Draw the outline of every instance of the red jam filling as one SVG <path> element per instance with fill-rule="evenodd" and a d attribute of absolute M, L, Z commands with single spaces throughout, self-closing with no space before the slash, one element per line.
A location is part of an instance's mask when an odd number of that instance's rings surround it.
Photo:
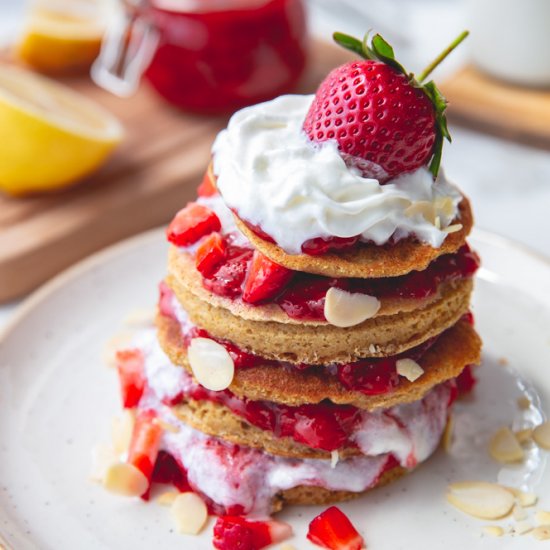
<path fill-rule="evenodd" d="M 433 261 L 425 271 L 414 271 L 403 276 L 377 279 L 342 278 L 331 278 L 299 272 L 293 272 L 292 276 L 277 295 L 260 303 L 277 303 L 289 317 L 299 320 L 325 321 L 324 310 L 324 302 L 326 293 L 330 287 L 336 287 L 350 292 L 366 294 L 380 298 L 422 299 L 434 294 L 441 283 L 473 276 L 479 266 L 479 259 L 476 253 L 471 250 L 468 245 L 464 245 L 454 254 L 443 255 Z M 242 298 L 244 283 L 249 273 L 253 253 L 251 249 L 233 245 L 231 236 L 224 236 L 225 258 L 212 271 L 202 275 L 203 286 L 215 294 L 233 299 Z"/>

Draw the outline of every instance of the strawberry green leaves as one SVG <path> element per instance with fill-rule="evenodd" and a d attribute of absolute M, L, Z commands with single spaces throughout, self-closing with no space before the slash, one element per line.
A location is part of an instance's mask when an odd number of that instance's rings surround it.
<path fill-rule="evenodd" d="M 468 35 L 468 31 L 464 31 L 424 69 L 417 79 L 413 73 L 408 73 L 400 63 L 396 61 L 394 51 L 391 45 L 379 34 L 374 35 L 369 45 L 369 32 L 365 36 L 363 41 L 351 36 L 337 32 L 332 35 L 336 43 L 366 59 L 382 62 L 408 77 L 411 85 L 422 90 L 430 100 L 433 105 L 436 117 L 436 137 L 431 158 L 429 164 L 429 168 L 435 179 L 440 168 L 443 142 L 444 138 L 451 141 L 445 113 L 447 102 L 443 95 L 432 80 L 424 84 L 423 82 L 429 75 Z"/>

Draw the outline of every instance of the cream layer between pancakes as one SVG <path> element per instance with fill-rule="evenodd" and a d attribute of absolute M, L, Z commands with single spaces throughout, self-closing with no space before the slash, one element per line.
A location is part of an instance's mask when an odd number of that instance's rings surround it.
<path fill-rule="evenodd" d="M 160 417 L 177 428 L 177 432 L 165 431 L 160 448 L 171 454 L 187 471 L 188 480 L 193 487 L 224 507 L 241 505 L 247 513 L 262 515 L 269 513 L 273 497 L 282 491 L 300 486 L 316 486 L 328 489 L 361 492 L 375 485 L 387 466 L 392 454 L 400 465 L 410 468 L 427 459 L 436 449 L 445 426 L 451 390 L 448 385 L 443 384 L 435 388 L 421 401 L 374 413 L 363 412 L 363 418 L 354 435 L 354 439 L 364 455 L 346 459 L 333 464 L 330 460 L 314 459 L 293 459 L 271 455 L 260 450 L 229 444 L 191 428 L 176 418 L 168 404 L 179 395 L 191 390 L 195 383 L 185 370 L 172 364 L 158 345 L 153 329 L 142 332 L 137 336 L 133 346 L 143 353 L 146 389 L 138 408 L 155 410 Z"/>

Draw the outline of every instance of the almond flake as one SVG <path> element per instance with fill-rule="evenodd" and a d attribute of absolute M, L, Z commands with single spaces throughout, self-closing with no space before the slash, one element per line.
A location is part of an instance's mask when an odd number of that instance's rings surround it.
<path fill-rule="evenodd" d="M 546 511 L 540 510 L 535 513 L 535 519 L 538 525 L 550 526 L 550 511 Z"/>
<path fill-rule="evenodd" d="M 425 220 L 433 225 L 435 224 L 436 212 L 435 206 L 432 202 L 426 201 L 419 201 L 415 202 L 405 209 L 404 214 L 409 217 L 412 217 L 417 215 L 421 215 Z"/>
<path fill-rule="evenodd" d="M 517 404 L 519 409 L 523 410 L 527 410 L 531 407 L 531 403 L 530 399 L 526 396 L 522 396 L 517 399 Z"/>
<path fill-rule="evenodd" d="M 454 426 L 454 417 L 451 412 L 447 419 L 446 425 L 443 433 L 442 440 L 442 446 L 445 451 L 449 452 L 451 448 L 453 438 Z"/>
<path fill-rule="evenodd" d="M 538 499 L 537 494 L 520 491 L 517 491 L 516 496 L 517 500 L 521 506 L 525 507 L 529 507 L 533 506 L 537 503 Z"/>
<path fill-rule="evenodd" d="M 92 449 L 92 466 L 90 476 L 92 480 L 100 483 L 104 480 L 107 470 L 114 464 L 119 463 L 119 457 L 114 448 L 111 445 L 99 444 Z"/>
<path fill-rule="evenodd" d="M 482 529 L 483 533 L 486 535 L 494 537 L 500 537 L 504 535 L 504 530 L 502 527 L 496 526 L 484 526 Z"/>
<path fill-rule="evenodd" d="M 539 526 L 533 529 L 531 533 L 532 533 L 533 537 L 538 540 L 549 540 L 550 538 L 550 526 L 546 525 L 544 526 Z"/>
<path fill-rule="evenodd" d="M 325 317 L 329 323 L 335 326 L 343 328 L 354 326 L 359 324 L 368 319 L 374 317 L 380 308 L 380 301 L 375 297 L 369 295 L 358 293 L 351 293 L 331 286 L 327 292 L 325 297 L 324 312 Z"/>
<path fill-rule="evenodd" d="M 526 521 L 521 521 L 517 522 L 513 529 L 514 533 L 521 535 L 525 534 L 533 530 L 533 526 L 530 522 Z"/>
<path fill-rule="evenodd" d="M 202 529 L 207 521 L 208 515 L 207 507 L 203 500 L 196 494 L 192 492 L 186 492 L 178 495 L 172 503 L 170 512 L 173 519 L 179 532 L 185 534 L 198 534 Z"/>
<path fill-rule="evenodd" d="M 544 448 L 542 449 L 550 450 L 550 421 L 547 421 L 542 424 L 536 427 L 533 431 L 533 439 L 539 447 Z"/>
<path fill-rule="evenodd" d="M 102 362 L 111 368 L 116 368 L 116 352 L 122 348 L 128 347 L 131 343 L 135 332 L 127 330 L 121 330 L 105 343 L 102 353 Z"/>
<path fill-rule="evenodd" d="M 127 452 L 129 448 L 135 421 L 135 414 L 133 410 L 125 408 L 121 415 L 114 418 L 111 427 L 111 436 L 114 448 L 119 455 Z"/>
<path fill-rule="evenodd" d="M 118 463 L 109 467 L 106 473 L 103 483 L 105 488 L 111 492 L 126 496 L 138 497 L 145 493 L 149 486 L 148 478 L 137 468 L 131 464 L 127 463 Z"/>
<path fill-rule="evenodd" d="M 444 232 L 449 234 L 457 232 L 462 230 L 463 226 L 462 224 L 452 224 L 443 229 Z"/>
<path fill-rule="evenodd" d="M 168 491 L 163 493 L 156 498 L 156 502 L 160 505 L 165 506 L 171 506 L 174 501 L 180 494 L 179 492 L 175 491 Z"/>
<path fill-rule="evenodd" d="M 520 444 L 524 444 L 530 441 L 532 437 L 533 429 L 531 428 L 527 428 L 525 429 L 519 430 L 516 432 L 514 432 L 516 439 Z"/>
<path fill-rule="evenodd" d="M 434 225 L 437 229 L 441 229 L 441 221 L 440 216 L 436 216 L 434 221 Z"/>
<path fill-rule="evenodd" d="M 396 361 L 396 370 L 399 375 L 404 377 L 412 383 L 424 374 L 424 369 L 415 361 L 409 358 L 404 358 Z"/>
<path fill-rule="evenodd" d="M 474 517 L 482 519 L 499 519 L 508 515 L 512 509 L 514 504 L 514 495 L 505 488 L 499 485 L 491 483 L 474 481 L 472 482 L 460 482 L 449 485 L 447 495 L 448 502 L 460 510 Z"/>
<path fill-rule="evenodd" d="M 491 456 L 497 461 L 504 464 L 522 461 L 524 458 L 524 452 L 515 436 L 508 427 L 503 427 L 495 433 L 490 442 L 489 451 Z"/>
<path fill-rule="evenodd" d="M 198 382 L 207 389 L 214 391 L 219 391 L 227 389 L 232 383 L 235 369 L 233 360 L 224 346 L 213 340 L 208 338 L 193 338 L 188 348 L 188 360 L 194 375 Z"/>
<path fill-rule="evenodd" d="M 448 217 L 453 216 L 454 212 L 453 200 L 449 197 L 437 197 L 433 203 L 437 211 L 442 213 Z"/>
<path fill-rule="evenodd" d="M 331 468 L 333 468 L 334 469 L 339 461 L 339 454 L 338 450 L 333 450 L 331 453 Z"/>
<path fill-rule="evenodd" d="M 286 543 L 281 546 L 280 546 L 279 550 L 296 550 L 296 549 L 293 545 Z"/>

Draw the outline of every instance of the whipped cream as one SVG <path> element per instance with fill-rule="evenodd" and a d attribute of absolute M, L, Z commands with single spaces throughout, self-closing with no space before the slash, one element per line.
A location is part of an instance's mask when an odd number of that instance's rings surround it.
<path fill-rule="evenodd" d="M 302 130 L 303 121 L 314 96 L 286 95 L 270 101 L 242 109 L 233 115 L 226 129 L 219 134 L 212 147 L 214 172 L 217 177 L 217 186 L 229 208 L 234 209 L 242 219 L 260 227 L 273 238 L 289 254 L 300 254 L 302 243 L 314 238 L 361 236 L 363 240 L 383 245 L 391 238 L 398 240 L 412 235 L 434 247 L 440 247 L 447 234 L 444 230 L 458 215 L 458 205 L 462 199 L 460 192 L 441 175 L 435 184 L 430 172 L 423 167 L 411 173 L 401 175 L 382 186 L 376 179 L 364 178 L 356 167 L 346 165 L 338 150 L 335 140 L 312 144 Z M 434 202 L 443 198 L 451 198 L 452 208 L 438 209 L 439 227 L 419 214 L 407 215 L 406 210 L 415 203 L 423 201 Z"/>
<path fill-rule="evenodd" d="M 184 369 L 173 365 L 158 344 L 153 328 L 138 334 L 132 344 L 143 352 L 146 390 L 139 404 L 139 408 L 154 409 L 167 422 L 178 428 L 177 432 L 164 432 L 161 448 L 174 455 L 186 468 L 191 485 L 218 503 L 225 506 L 240 504 L 250 513 L 267 514 L 273 497 L 280 491 L 302 485 L 314 485 L 336 490 L 362 491 L 374 485 L 383 471 L 390 453 L 406 468 L 412 468 L 432 454 L 437 447 L 446 422 L 450 390 L 449 385 L 443 384 L 433 389 L 420 401 L 373 412 L 364 411 L 362 419 L 352 437 L 364 454 L 340 461 L 333 467 L 330 460 L 285 458 L 269 454 L 257 449 L 238 447 L 206 435 L 182 423 L 163 402 L 170 402 L 177 396 L 182 396 L 196 388 L 196 383 Z"/>

